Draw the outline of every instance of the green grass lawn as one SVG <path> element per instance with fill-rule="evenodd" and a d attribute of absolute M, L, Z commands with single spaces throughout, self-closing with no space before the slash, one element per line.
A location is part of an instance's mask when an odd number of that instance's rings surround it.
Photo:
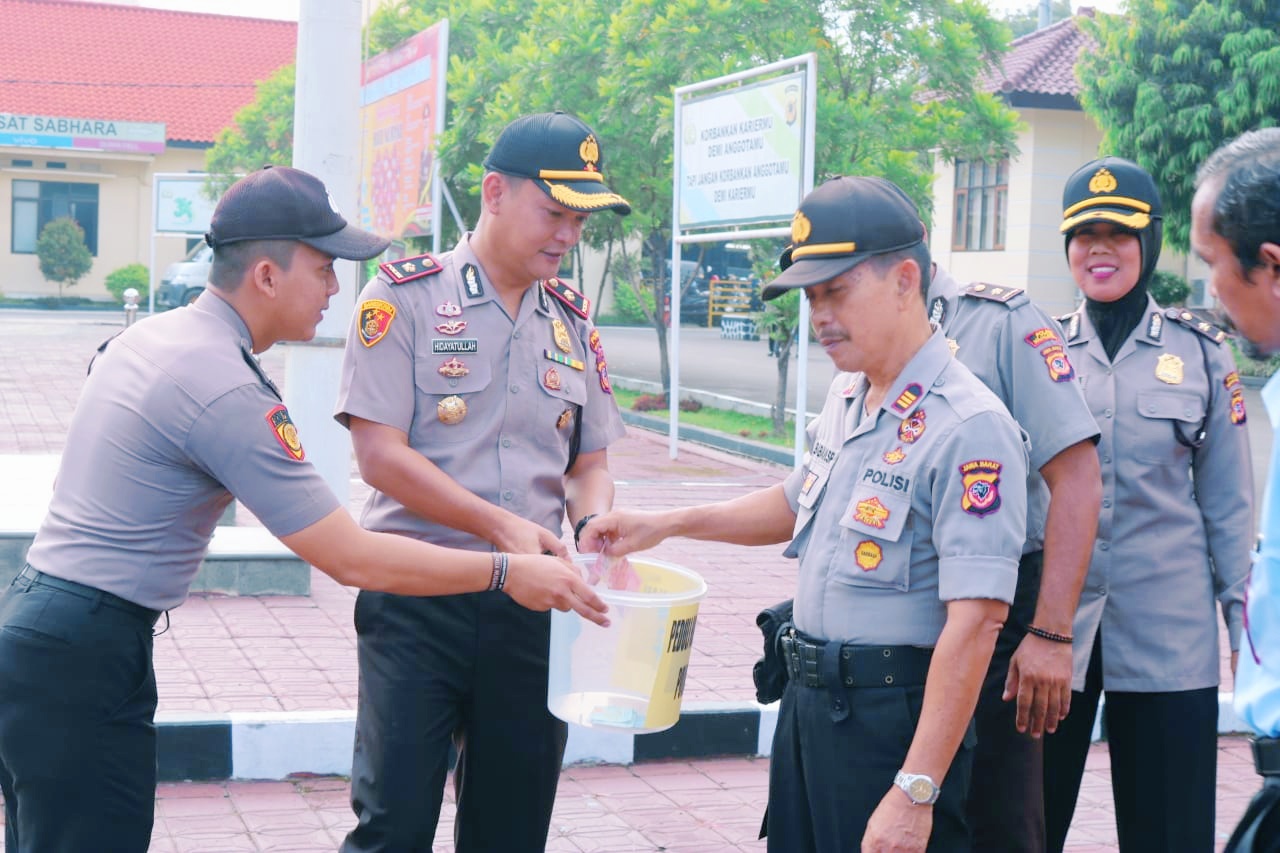
<path fill-rule="evenodd" d="M 680 422 L 733 436 L 787 448 L 793 447 L 795 425 L 793 419 L 787 419 L 784 436 L 773 436 L 771 418 L 709 407 L 694 412 L 680 411 Z M 648 395 L 614 386 L 613 391 L 620 408 L 631 409 L 638 398 Z M 669 408 L 643 411 L 643 414 L 664 419 L 670 418 Z"/>

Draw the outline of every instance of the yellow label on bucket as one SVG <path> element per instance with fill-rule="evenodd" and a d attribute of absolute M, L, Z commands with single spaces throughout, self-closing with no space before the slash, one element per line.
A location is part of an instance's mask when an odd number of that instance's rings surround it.
<path fill-rule="evenodd" d="M 678 719 L 684 690 L 699 605 L 695 603 L 675 606 L 668 608 L 665 641 L 654 682 L 645 719 L 645 727 L 652 728 L 671 726 Z"/>

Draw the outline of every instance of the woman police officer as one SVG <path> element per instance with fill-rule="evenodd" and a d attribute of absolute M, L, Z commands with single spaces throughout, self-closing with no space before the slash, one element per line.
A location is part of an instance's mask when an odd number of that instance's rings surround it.
<path fill-rule="evenodd" d="M 1243 390 L 1223 332 L 1182 308 L 1161 309 L 1147 291 L 1162 244 L 1161 202 L 1152 176 L 1130 160 L 1108 157 L 1087 163 L 1070 176 L 1064 188 L 1062 225 L 1069 267 L 1085 303 L 1062 321 L 1069 354 L 1099 428 L 1103 499 L 1090 568 L 1074 622 L 1073 695 L 1069 717 L 1045 742 L 1045 794 L 1049 850 L 1061 851 L 1076 802 L 1100 694 L 1107 691 L 1104 709 L 1120 850 L 1213 850 L 1219 666 L 1216 600 L 1220 603 L 1234 654 L 1238 647 L 1254 520 Z"/>

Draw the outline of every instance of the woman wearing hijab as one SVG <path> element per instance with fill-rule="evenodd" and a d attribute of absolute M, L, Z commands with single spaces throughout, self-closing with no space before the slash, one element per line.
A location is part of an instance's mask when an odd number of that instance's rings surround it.
<path fill-rule="evenodd" d="M 1161 309 L 1147 291 L 1162 244 L 1161 202 L 1152 176 L 1130 160 L 1108 157 L 1085 164 L 1069 178 L 1064 188 L 1062 230 L 1071 274 L 1085 298 L 1080 310 L 1061 319 L 1069 355 L 1099 429 L 1103 498 L 1090 567 L 1073 626 L 1073 690 L 1070 713 L 1045 745 L 1045 793 L 1049 850 L 1061 852 L 1075 806 L 1100 696 L 1105 689 L 1104 716 L 1120 851 L 1213 851 L 1219 669 L 1217 600 L 1227 625 L 1234 667 L 1243 618 L 1243 592 L 1253 542 L 1254 514 L 1243 391 L 1224 332 L 1181 308 Z"/>

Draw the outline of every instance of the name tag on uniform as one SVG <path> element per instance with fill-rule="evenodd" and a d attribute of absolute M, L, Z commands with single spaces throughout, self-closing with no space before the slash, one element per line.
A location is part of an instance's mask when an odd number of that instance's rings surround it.
<path fill-rule="evenodd" d="M 432 354 L 478 353 L 478 339 L 458 338 L 460 339 L 432 339 Z"/>

